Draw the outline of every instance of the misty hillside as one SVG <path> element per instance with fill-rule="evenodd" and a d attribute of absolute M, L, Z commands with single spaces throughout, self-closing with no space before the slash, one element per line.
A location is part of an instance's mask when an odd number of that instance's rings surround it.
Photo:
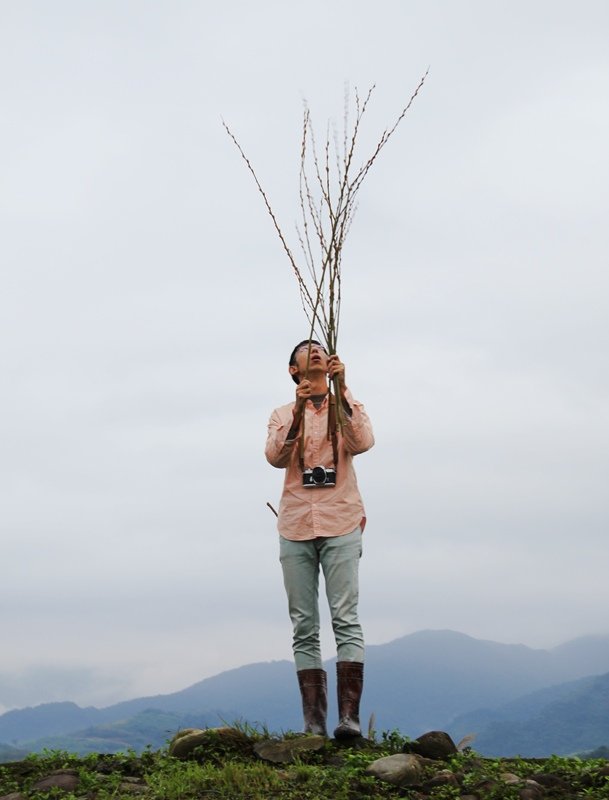
<path fill-rule="evenodd" d="M 591 674 L 590 668 L 609 673 L 609 637 L 583 638 L 549 651 L 479 640 L 453 631 L 422 631 L 382 645 L 367 648 L 366 679 L 362 710 L 364 724 L 374 711 L 377 731 L 397 729 L 413 738 L 430 729 L 458 729 L 475 722 L 477 728 L 464 731 L 480 733 L 491 724 L 527 719 L 550 703 L 566 698 L 579 687 L 571 683 Z M 300 701 L 293 663 L 284 661 L 248 665 L 221 673 L 175 693 L 135 699 L 101 709 L 81 709 L 73 703 L 51 703 L 31 709 L 13 710 L 0 716 L 0 741 L 14 747 L 44 741 L 46 747 L 53 747 L 53 737 L 78 737 L 112 739 L 120 726 L 122 733 L 114 738 L 150 737 L 150 743 L 173 732 L 176 726 L 196 726 L 195 720 L 204 719 L 207 726 L 240 719 L 264 726 L 273 731 L 298 730 L 301 724 Z M 335 712 L 334 664 L 328 661 L 331 726 Z M 173 716 L 160 731 L 153 715 L 141 713 L 152 710 Z M 593 747 L 607 743 L 595 740 Z M 535 692 L 539 694 L 520 701 Z"/>
<path fill-rule="evenodd" d="M 591 686 L 598 676 L 591 676 L 555 685 L 522 696 L 517 699 L 493 708 L 481 708 L 458 716 L 449 723 L 447 729 L 456 741 L 474 731 L 479 733 L 493 722 L 515 722 L 527 720 L 537 715 L 546 707 L 560 701 L 565 700 L 581 690 Z"/>
<path fill-rule="evenodd" d="M 524 719 L 500 719 L 491 721 L 480 731 L 475 742 L 475 748 L 485 755 L 544 757 L 554 754 L 573 754 L 577 752 L 589 751 L 609 742 L 609 673 L 581 682 L 565 695 L 544 706 Z"/>

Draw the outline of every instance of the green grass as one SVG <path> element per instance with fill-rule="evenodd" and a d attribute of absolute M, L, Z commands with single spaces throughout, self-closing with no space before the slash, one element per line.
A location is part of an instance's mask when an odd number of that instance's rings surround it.
<path fill-rule="evenodd" d="M 53 800 L 60 797 L 68 800 L 176 800 L 361 800 L 405 797 L 420 800 L 458 800 L 462 795 L 473 794 L 481 800 L 519 800 L 526 795 L 526 779 L 542 775 L 552 782 L 538 797 L 590 800 L 609 800 L 609 772 L 607 760 L 554 757 L 547 759 L 490 759 L 481 757 L 472 751 L 460 754 L 447 761 L 425 763 L 424 777 L 418 787 L 399 788 L 380 781 L 366 773 L 366 767 L 380 757 L 400 752 L 408 740 L 396 731 L 382 734 L 379 741 L 364 743 L 357 748 L 341 747 L 330 741 L 321 751 L 304 753 L 296 763 L 275 765 L 261 761 L 252 753 L 253 743 L 265 735 L 247 729 L 247 743 L 233 750 L 225 746 L 214 748 L 213 735 L 210 746 L 190 760 L 182 761 L 169 756 L 166 749 L 150 750 L 138 755 L 131 751 L 112 755 L 94 754 L 78 756 L 65 751 L 46 751 L 17 762 L 0 765 L 0 797 L 17 791 L 29 800 Z M 35 790 L 36 782 L 54 772 L 67 769 L 76 772 L 80 783 L 74 794 L 53 789 L 44 794 Z M 505 772 L 519 776 L 521 783 L 505 784 Z"/>

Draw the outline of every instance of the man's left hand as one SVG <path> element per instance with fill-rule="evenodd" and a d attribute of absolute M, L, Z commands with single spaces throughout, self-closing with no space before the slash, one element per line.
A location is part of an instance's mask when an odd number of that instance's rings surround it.
<path fill-rule="evenodd" d="M 338 355 L 334 354 L 329 356 L 328 361 L 328 374 L 331 379 L 337 378 L 341 392 L 343 395 L 346 388 L 345 375 L 345 366 L 339 359 Z"/>
<path fill-rule="evenodd" d="M 338 388 L 343 408 L 349 417 L 351 417 L 353 412 L 346 397 L 347 386 L 345 380 L 345 365 L 342 363 L 337 355 L 331 355 L 328 359 L 328 374 L 331 379 L 338 378 Z"/>

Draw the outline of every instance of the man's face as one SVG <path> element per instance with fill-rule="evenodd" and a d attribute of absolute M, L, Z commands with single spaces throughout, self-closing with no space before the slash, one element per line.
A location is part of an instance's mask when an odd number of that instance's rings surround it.
<path fill-rule="evenodd" d="M 310 350 L 309 365 L 309 374 L 322 371 L 326 375 L 328 367 L 328 356 L 324 348 L 320 345 L 311 342 Z M 296 364 L 290 367 L 290 373 L 297 376 L 302 379 L 306 373 L 308 352 L 309 348 L 308 344 L 303 344 L 296 352 L 294 357 Z"/>

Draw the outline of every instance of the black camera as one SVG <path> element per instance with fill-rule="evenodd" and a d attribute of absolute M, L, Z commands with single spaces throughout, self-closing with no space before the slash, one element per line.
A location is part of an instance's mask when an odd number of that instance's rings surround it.
<path fill-rule="evenodd" d="M 322 466 L 317 466 L 311 469 L 305 469 L 303 472 L 303 487 L 332 487 L 336 485 L 336 469 L 328 469 Z"/>

